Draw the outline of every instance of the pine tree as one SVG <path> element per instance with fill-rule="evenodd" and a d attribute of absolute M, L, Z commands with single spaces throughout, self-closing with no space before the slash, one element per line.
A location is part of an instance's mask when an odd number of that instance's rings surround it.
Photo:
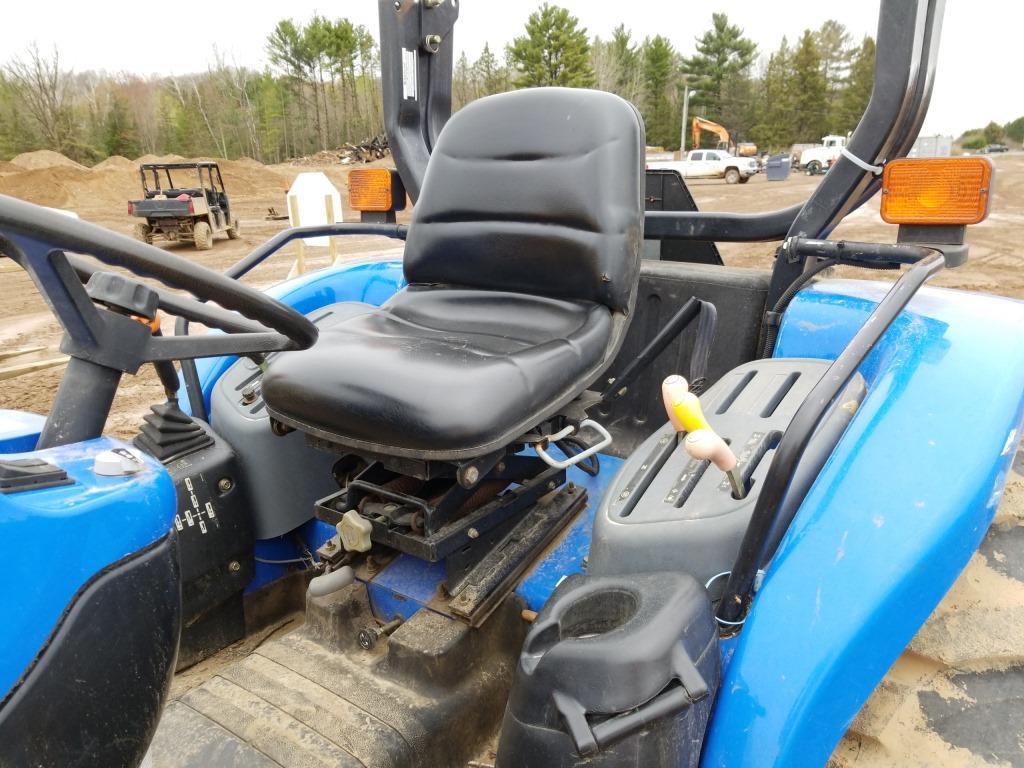
<path fill-rule="evenodd" d="M 453 111 L 459 109 L 477 98 L 475 77 L 465 52 L 462 52 L 454 68 L 452 83 L 452 89 Z"/>
<path fill-rule="evenodd" d="M 771 55 L 760 81 L 758 91 L 758 106 L 756 122 L 751 134 L 761 150 L 778 150 L 786 147 L 793 143 L 793 135 L 792 52 L 784 36 L 779 49 Z"/>
<path fill-rule="evenodd" d="M 850 71 L 851 61 L 856 49 L 850 48 L 850 37 L 844 25 L 834 20 L 828 20 L 813 34 L 821 59 L 822 70 L 827 84 L 829 121 L 830 130 L 839 130 L 841 95 L 845 89 Z"/>
<path fill-rule="evenodd" d="M 874 80 L 876 46 L 872 37 L 866 35 L 853 57 L 846 86 L 840 95 L 837 111 L 832 122 L 832 129 L 841 134 L 852 131 L 858 124 L 869 102 Z"/>
<path fill-rule="evenodd" d="M 650 144 L 667 148 L 677 148 L 679 144 L 679 120 L 676 116 L 675 102 L 671 97 L 677 88 L 678 80 L 677 56 L 670 42 L 659 35 L 651 39 L 645 40 L 643 48 L 644 112 L 647 141 Z"/>
<path fill-rule="evenodd" d="M 119 155 L 132 158 L 141 154 L 135 125 L 124 99 L 118 95 L 114 95 L 104 121 L 103 130 L 103 149 L 106 155 Z"/>
<path fill-rule="evenodd" d="M 707 116 L 713 119 L 722 119 L 723 90 L 727 82 L 735 77 L 747 75 L 756 54 L 756 44 L 743 36 L 743 31 L 737 26 L 730 24 L 725 13 L 713 13 L 713 27 L 697 40 L 697 55 L 683 60 L 683 70 L 690 78 L 690 86 L 699 89 L 695 103 L 702 105 Z"/>
<path fill-rule="evenodd" d="M 506 66 L 500 65 L 496 56 L 491 51 L 486 42 L 480 56 L 473 65 L 473 73 L 477 81 L 480 95 L 484 96 L 503 92 L 508 89 L 508 70 Z"/>
<path fill-rule="evenodd" d="M 821 57 L 814 40 L 814 34 L 809 30 L 805 30 L 793 56 L 791 89 L 794 120 L 793 131 L 793 139 L 797 142 L 818 141 L 828 130 L 827 100 L 827 83 L 821 65 Z"/>
<path fill-rule="evenodd" d="M 578 27 L 579 21 L 565 9 L 545 3 L 539 10 L 531 14 L 526 24 L 526 34 L 514 39 L 509 49 L 510 58 L 520 74 L 515 83 L 521 87 L 555 86 L 588 87 L 593 83 L 593 73 L 589 60 L 589 41 L 585 29 Z"/>
<path fill-rule="evenodd" d="M 619 24 L 613 31 L 610 48 L 613 57 L 618 63 L 618 75 L 615 89 L 616 93 L 632 103 L 637 103 L 641 97 L 641 52 L 639 46 L 633 43 L 630 31 L 625 29 L 624 24 Z"/>

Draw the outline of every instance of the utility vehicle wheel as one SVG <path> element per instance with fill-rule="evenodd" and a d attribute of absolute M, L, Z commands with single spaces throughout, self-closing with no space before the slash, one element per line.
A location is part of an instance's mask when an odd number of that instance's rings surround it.
<path fill-rule="evenodd" d="M 231 226 L 227 228 L 226 233 L 229 239 L 234 240 L 240 238 L 239 226 L 239 222 L 237 219 L 233 219 L 231 225 Z"/>
<path fill-rule="evenodd" d="M 739 173 L 737 169 L 731 168 L 726 170 L 724 178 L 727 184 L 735 184 L 739 182 L 741 178 Z"/>
<path fill-rule="evenodd" d="M 993 523 L 971 562 L 860 711 L 829 762 L 829 768 L 954 767 L 1024 766 L 1024 452 L 1019 452 Z"/>
<path fill-rule="evenodd" d="M 153 237 L 151 227 L 145 223 L 141 222 L 136 224 L 133 229 L 133 234 L 136 239 L 149 244 L 153 244 Z"/>
<path fill-rule="evenodd" d="M 206 222 L 197 222 L 194 227 L 193 239 L 196 249 L 201 250 L 207 250 L 212 249 L 213 243 L 213 238 L 211 226 Z"/>
<path fill-rule="evenodd" d="M 821 168 L 821 164 L 817 161 L 811 161 L 806 167 L 806 171 L 808 175 L 816 175 L 820 172 Z"/>
<path fill-rule="evenodd" d="M 743 184 L 747 183 L 750 179 L 752 177 L 748 176 L 741 176 L 739 180 L 739 183 Z"/>

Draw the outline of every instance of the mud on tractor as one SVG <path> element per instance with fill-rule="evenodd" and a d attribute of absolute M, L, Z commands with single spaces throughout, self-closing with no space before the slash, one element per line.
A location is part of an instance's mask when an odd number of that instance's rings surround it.
<path fill-rule="evenodd" d="M 0 198 L 0 250 L 29 273 L 64 327 L 68 368 L 48 416 L 5 412 L 0 423 L 0 764 L 15 766 L 448 766 L 649 768 L 824 765 L 869 696 L 978 548 L 993 517 L 1020 441 L 1024 401 L 1024 304 L 992 295 L 928 288 L 929 278 L 968 259 L 965 229 L 986 217 L 994 173 L 988 158 L 907 160 L 930 98 L 942 0 L 881 0 L 875 92 L 843 155 L 803 204 L 767 213 L 699 212 L 677 172 L 644 170 L 644 128 L 636 110 L 614 94 L 545 87 L 488 96 L 451 115 L 452 32 L 461 3 L 380 0 L 385 125 L 399 174 L 367 168 L 350 178 L 350 204 L 365 220 L 284 230 L 221 275 L 164 250 L 11 198 Z M 401 260 L 332 265 L 258 292 L 240 280 L 298 237 L 384 235 L 403 245 Z M 102 435 L 121 378 L 152 364 L 165 390 L 131 443 Z M 830 240 L 835 225 L 881 190 L 883 218 L 899 227 L 894 243 Z M 770 270 L 723 266 L 715 242 L 778 241 Z M 986 742 L 953 723 L 937 736 L 963 749 Z M 393 221 L 401 183 L 415 203 L 408 226 Z M 159 311 L 178 317 L 173 334 L 159 332 Z M 835 279 L 825 270 L 837 264 L 863 279 Z M 969 394 L 977 405 L 967 417 L 958 407 Z"/>

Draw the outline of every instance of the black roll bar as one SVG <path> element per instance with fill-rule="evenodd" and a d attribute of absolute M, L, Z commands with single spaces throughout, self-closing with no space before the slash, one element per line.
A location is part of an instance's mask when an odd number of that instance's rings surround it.
<path fill-rule="evenodd" d="M 452 77 L 454 56 L 453 27 L 459 13 L 459 0 L 379 0 L 382 93 L 385 129 L 396 165 L 407 192 L 414 203 L 418 198 L 428 159 L 441 129 L 451 115 Z"/>

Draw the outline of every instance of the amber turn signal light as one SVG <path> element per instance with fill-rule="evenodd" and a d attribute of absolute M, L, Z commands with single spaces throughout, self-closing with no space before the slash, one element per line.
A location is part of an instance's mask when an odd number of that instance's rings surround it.
<path fill-rule="evenodd" d="M 401 193 L 401 200 L 397 200 L 397 190 L 393 178 L 394 171 L 384 168 L 370 168 L 368 169 L 353 169 L 349 174 L 348 180 L 350 205 L 354 210 L 362 212 L 385 212 L 404 209 L 404 189 Z"/>
<path fill-rule="evenodd" d="M 932 225 L 967 225 L 980 223 L 988 214 L 994 169 L 990 160 L 982 157 L 940 158 L 898 159 L 887 164 L 883 174 L 881 208 L 881 219 L 892 224 Z"/>

